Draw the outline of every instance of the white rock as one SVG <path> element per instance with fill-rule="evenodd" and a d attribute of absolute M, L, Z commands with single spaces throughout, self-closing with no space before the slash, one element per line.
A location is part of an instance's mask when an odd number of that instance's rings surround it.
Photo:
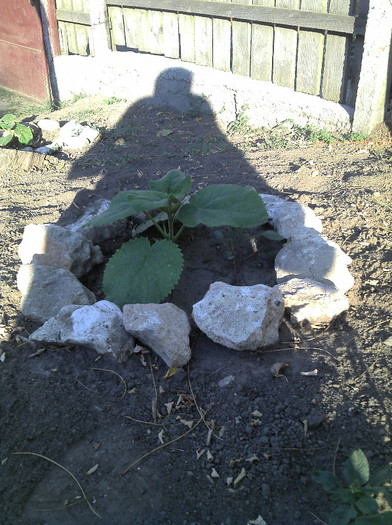
<path fill-rule="evenodd" d="M 315 236 L 311 236 L 293 240 L 285 245 L 279 252 L 275 260 L 275 267 L 278 284 L 291 278 L 310 279 L 327 285 L 332 283 L 339 292 L 343 293 L 349 290 L 354 284 L 354 279 L 346 267 L 352 262 L 350 257 L 343 252 L 337 244 L 321 235 Z"/>
<path fill-rule="evenodd" d="M 94 349 L 100 354 L 111 353 L 118 359 L 122 359 L 134 350 L 134 339 L 125 329 L 123 325 L 122 313 L 119 307 L 112 303 L 104 300 L 89 306 L 71 305 L 63 307 L 58 314 L 50 319 L 41 327 L 30 335 L 30 340 L 54 344 L 73 344 L 82 345 Z"/>
<path fill-rule="evenodd" d="M 170 303 L 165 303 L 161 304 L 132 304 L 124 305 L 123 310 L 123 320 L 125 329 L 144 344 L 148 346 L 162 358 L 169 367 L 181 367 L 189 362 L 191 355 L 191 350 L 189 346 L 189 341 L 190 325 L 186 314 L 176 306 Z"/>
<path fill-rule="evenodd" d="M 127 219 L 121 219 L 112 223 L 95 227 L 83 227 L 87 222 L 105 211 L 110 206 L 110 201 L 106 199 L 98 199 L 91 204 L 76 221 L 71 224 L 65 226 L 65 229 L 75 232 L 78 231 L 94 243 L 98 243 L 108 239 L 120 236 L 126 231 L 127 225 Z"/>
<path fill-rule="evenodd" d="M 59 143 L 63 149 L 81 149 L 93 142 L 99 136 L 99 132 L 88 126 L 79 124 L 77 121 L 74 120 L 67 123 L 60 128 L 59 137 Z"/>
<path fill-rule="evenodd" d="M 300 279 L 294 278 L 284 283 L 277 285 L 285 301 L 285 307 L 290 309 L 291 320 L 297 324 L 305 320 L 312 324 L 328 323 L 335 317 L 349 308 L 349 303 L 348 299 L 344 294 L 337 291 L 334 286 L 322 284 L 309 279 Z"/>
<path fill-rule="evenodd" d="M 278 341 L 278 329 L 284 310 L 284 302 L 280 290 L 260 284 L 253 286 L 234 286 L 221 282 L 215 282 L 210 286 L 209 290 L 202 300 L 194 305 L 192 315 L 198 327 L 212 340 L 227 347 L 237 350 L 255 350 L 261 347 L 270 345 Z"/>
<path fill-rule="evenodd" d="M 289 240 L 303 236 L 316 235 L 322 232 L 322 225 L 321 221 L 311 209 L 297 202 L 287 201 L 276 196 L 265 194 L 259 194 L 265 205 L 273 226 L 281 236 Z"/>
<path fill-rule="evenodd" d="M 85 305 L 95 303 L 96 300 L 94 294 L 81 284 L 73 274 L 67 270 L 59 269 L 43 265 L 25 264 L 20 267 L 17 276 L 17 285 L 19 290 L 22 294 L 21 309 L 22 313 L 33 320 L 41 322 L 45 322 L 50 318 L 54 316 L 65 306 L 72 304 Z"/>
<path fill-rule="evenodd" d="M 79 232 L 72 232 L 59 226 L 51 224 L 30 224 L 25 227 L 22 241 L 18 249 L 19 256 L 23 264 L 27 264 L 32 263 L 60 268 L 71 271 L 76 277 L 80 277 L 90 271 L 94 266 L 103 262 L 103 256 L 99 247 L 92 244 L 92 242 Z"/>
<path fill-rule="evenodd" d="M 52 132 L 60 129 L 60 125 L 59 122 L 52 119 L 41 119 L 37 124 L 40 129 L 44 131 L 47 131 Z"/>

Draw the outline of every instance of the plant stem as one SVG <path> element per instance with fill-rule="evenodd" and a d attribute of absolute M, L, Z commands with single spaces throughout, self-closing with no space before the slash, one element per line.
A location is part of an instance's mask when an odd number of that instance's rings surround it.
<path fill-rule="evenodd" d="M 169 238 L 167 232 L 164 231 L 148 212 L 145 212 L 147 216 L 165 239 L 167 239 Z"/>

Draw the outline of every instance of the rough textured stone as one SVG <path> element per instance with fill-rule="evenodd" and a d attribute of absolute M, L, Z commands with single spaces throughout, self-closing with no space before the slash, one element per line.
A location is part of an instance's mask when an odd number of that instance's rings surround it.
<path fill-rule="evenodd" d="M 18 250 L 19 256 L 23 264 L 27 264 L 32 263 L 60 268 L 71 271 L 76 277 L 80 277 L 89 271 L 97 264 L 103 262 L 103 256 L 99 247 L 93 245 L 92 242 L 79 232 L 73 232 L 56 225 L 50 224 L 30 224 L 25 227 L 23 238 Z"/>
<path fill-rule="evenodd" d="M 347 265 L 351 263 L 351 258 L 343 252 L 337 244 L 320 235 L 316 236 L 313 235 L 305 238 L 295 239 L 285 245 L 278 254 L 275 261 L 275 267 L 278 283 L 294 278 L 310 279 L 327 285 L 332 283 L 339 292 L 343 293 L 349 290 L 354 284 L 354 279 L 347 269 Z"/>
<path fill-rule="evenodd" d="M 123 308 L 123 318 L 125 329 L 144 344 L 148 346 L 162 358 L 169 367 L 181 367 L 189 362 L 191 355 L 191 350 L 189 346 L 189 341 L 190 325 L 186 314 L 176 306 L 170 303 L 165 303 L 161 304 L 137 304 L 125 305 Z"/>
<path fill-rule="evenodd" d="M 280 235 L 289 240 L 303 236 L 316 235 L 322 232 L 322 225 L 321 221 L 310 208 L 304 206 L 297 202 L 286 201 L 276 196 L 265 194 L 260 194 L 265 205 L 273 226 Z"/>
<path fill-rule="evenodd" d="M 59 145 L 64 149 L 81 149 L 93 142 L 99 135 L 98 131 L 88 126 L 77 123 L 78 122 L 74 120 L 68 122 L 60 128 L 59 137 Z"/>
<path fill-rule="evenodd" d="M 218 343 L 236 350 L 252 350 L 272 344 L 278 340 L 278 329 L 284 310 L 284 303 L 283 298 L 279 290 L 261 284 L 253 286 L 234 286 L 221 282 L 215 282 L 210 287 L 204 298 L 193 306 L 193 318 L 198 326 L 209 338 Z"/>
<path fill-rule="evenodd" d="M 72 305 L 63 307 L 58 314 L 50 319 L 41 327 L 30 335 L 30 340 L 55 344 L 78 344 L 94 349 L 101 354 L 110 353 L 120 360 L 124 359 L 126 355 L 132 353 L 134 346 L 134 339 L 125 329 L 123 325 L 122 313 L 119 307 L 112 303 L 104 300 L 88 306 Z"/>
<path fill-rule="evenodd" d="M 73 274 L 67 270 L 53 268 L 49 266 L 32 264 L 25 264 L 20 267 L 17 277 L 17 285 L 19 290 L 22 294 L 21 309 L 23 315 L 39 322 L 45 322 L 50 318 L 54 316 L 60 311 L 62 307 L 72 304 L 86 305 L 95 303 L 96 300 L 94 294 L 81 284 Z"/>
<path fill-rule="evenodd" d="M 295 278 L 276 286 L 278 287 L 285 301 L 285 307 L 289 308 L 291 320 L 296 323 L 307 321 L 311 324 L 327 323 L 342 312 L 349 308 L 349 302 L 347 297 L 343 294 L 336 291 L 335 286 L 322 284 L 309 279 L 299 279 Z"/>
<path fill-rule="evenodd" d="M 94 243 L 98 243 L 114 237 L 120 236 L 126 231 L 127 225 L 127 219 L 122 219 L 109 224 L 95 227 L 83 227 L 86 223 L 105 211 L 110 206 L 110 201 L 106 199 L 98 199 L 91 204 L 75 222 L 66 226 L 65 229 L 75 232 L 81 233 Z"/>

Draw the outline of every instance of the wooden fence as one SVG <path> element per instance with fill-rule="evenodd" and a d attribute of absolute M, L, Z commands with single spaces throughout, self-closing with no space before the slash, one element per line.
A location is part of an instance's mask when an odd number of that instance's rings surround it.
<path fill-rule="evenodd" d="M 107 20 L 110 31 L 112 49 L 121 51 L 130 50 L 174 58 L 262 80 L 334 101 L 354 106 L 359 76 L 366 18 L 369 0 L 237 0 L 233 2 L 226 0 L 106 0 Z M 62 54 L 94 55 L 89 13 L 89 0 L 57 0 L 57 14 Z"/>

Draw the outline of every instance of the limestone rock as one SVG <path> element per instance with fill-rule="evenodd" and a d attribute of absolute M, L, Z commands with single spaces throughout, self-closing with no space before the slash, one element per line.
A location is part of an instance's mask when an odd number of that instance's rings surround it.
<path fill-rule="evenodd" d="M 123 307 L 123 318 L 125 329 L 144 344 L 148 346 L 162 358 L 169 367 L 181 367 L 189 362 L 191 355 L 191 350 L 189 346 L 189 341 L 190 325 L 186 314 L 176 306 L 170 303 L 164 303 L 162 304 L 128 304 Z"/>
<path fill-rule="evenodd" d="M 290 312 L 291 320 L 296 323 L 307 321 L 311 324 L 329 323 L 335 317 L 349 308 L 349 302 L 347 297 L 343 294 L 337 291 L 334 286 L 322 284 L 309 279 L 299 279 L 295 278 L 276 286 L 278 287 L 285 301 L 285 307 L 289 308 Z"/>
<path fill-rule="evenodd" d="M 110 201 L 106 199 L 98 199 L 92 203 L 89 207 L 84 210 L 83 215 L 79 217 L 76 221 L 71 224 L 65 226 L 65 229 L 75 232 L 79 232 L 89 239 L 94 243 L 98 243 L 113 238 L 118 237 L 125 233 L 127 226 L 127 219 L 122 219 L 109 224 L 93 227 L 94 226 L 87 227 L 83 227 L 87 222 L 105 211 L 110 206 Z"/>
<path fill-rule="evenodd" d="M 59 145 L 64 149 L 71 149 L 69 150 L 81 149 L 93 142 L 99 135 L 98 131 L 86 125 L 81 125 L 74 120 L 68 122 L 60 128 L 59 137 Z"/>
<path fill-rule="evenodd" d="M 275 343 L 278 339 L 278 328 L 284 312 L 284 301 L 279 289 L 270 287 L 260 284 L 252 286 L 234 286 L 221 282 L 215 282 L 210 287 L 204 298 L 193 306 L 193 317 L 197 325 L 209 338 L 218 343 L 236 350 L 252 350 Z"/>
<path fill-rule="evenodd" d="M 54 344 L 73 344 L 82 345 L 94 349 L 100 354 L 111 353 L 118 359 L 122 359 L 134 350 L 134 339 L 125 329 L 123 325 L 122 312 L 118 306 L 108 301 L 104 300 L 91 305 L 84 306 L 78 305 L 71 305 L 63 307 L 56 316 L 51 318 L 41 327 L 30 335 L 30 340 Z"/>
<path fill-rule="evenodd" d="M 50 224 L 30 224 L 25 227 L 22 241 L 17 252 L 23 264 L 27 264 L 32 263 L 60 268 L 71 271 L 76 277 L 80 277 L 88 272 L 96 265 L 103 262 L 103 256 L 99 247 L 92 244 L 92 242 L 79 232 L 72 232 L 56 225 Z"/>
<path fill-rule="evenodd" d="M 322 232 L 322 225 L 321 221 L 311 209 L 302 205 L 297 202 L 288 201 L 273 195 L 259 194 L 265 205 L 273 226 L 281 236 L 289 240 L 303 236 L 316 235 Z"/>
<path fill-rule="evenodd" d="M 343 252 L 337 244 L 321 235 L 315 236 L 311 236 L 292 240 L 283 247 L 279 252 L 275 260 L 275 267 L 278 283 L 294 278 L 309 279 L 326 284 L 333 284 L 337 290 L 343 293 L 349 290 L 354 285 L 354 280 L 347 267 L 351 262 L 351 258 Z"/>
<path fill-rule="evenodd" d="M 94 294 L 81 284 L 73 274 L 67 270 L 54 268 L 49 266 L 32 264 L 25 264 L 21 266 L 17 275 L 17 285 L 19 290 L 22 294 L 21 309 L 23 315 L 39 322 L 45 322 L 50 318 L 54 316 L 60 311 L 62 307 L 72 304 L 85 305 L 95 303 L 96 300 Z"/>

